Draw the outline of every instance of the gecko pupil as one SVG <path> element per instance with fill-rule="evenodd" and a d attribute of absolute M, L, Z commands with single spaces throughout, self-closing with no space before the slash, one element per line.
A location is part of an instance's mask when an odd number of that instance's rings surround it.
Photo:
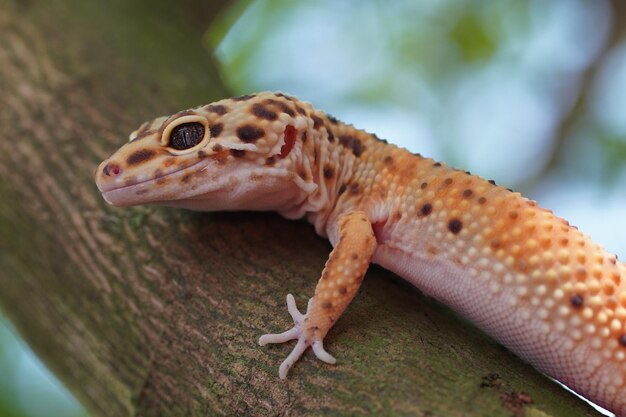
<path fill-rule="evenodd" d="M 204 136 L 205 130 L 204 126 L 201 123 L 195 122 L 185 123 L 175 127 L 170 134 L 169 146 L 174 149 L 179 150 L 183 150 L 191 148 L 198 144 Z"/>

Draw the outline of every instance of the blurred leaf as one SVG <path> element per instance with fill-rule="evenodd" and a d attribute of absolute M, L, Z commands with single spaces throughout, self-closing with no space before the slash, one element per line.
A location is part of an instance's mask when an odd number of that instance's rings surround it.
<path fill-rule="evenodd" d="M 599 144 L 599 148 L 605 161 L 603 165 L 603 175 L 608 183 L 609 182 L 618 177 L 617 173 L 626 167 L 626 137 L 618 135 L 611 131 L 600 126 L 596 126 L 597 136 Z"/>
<path fill-rule="evenodd" d="M 494 54 L 497 48 L 497 43 L 493 36 L 487 29 L 487 22 L 482 21 L 479 16 L 469 13 L 467 14 L 462 14 L 451 29 L 449 36 L 452 42 L 456 44 L 461 52 L 464 59 L 471 62 L 476 61 L 486 61 Z"/>

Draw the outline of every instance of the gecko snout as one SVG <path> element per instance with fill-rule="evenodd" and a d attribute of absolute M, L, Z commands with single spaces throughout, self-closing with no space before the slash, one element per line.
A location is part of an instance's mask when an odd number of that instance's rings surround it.
<path fill-rule="evenodd" d="M 100 164 L 96 170 L 95 175 L 95 180 L 98 187 L 101 192 L 111 187 L 115 184 L 115 180 L 119 178 L 123 171 L 120 164 L 113 160 L 107 159 Z"/>

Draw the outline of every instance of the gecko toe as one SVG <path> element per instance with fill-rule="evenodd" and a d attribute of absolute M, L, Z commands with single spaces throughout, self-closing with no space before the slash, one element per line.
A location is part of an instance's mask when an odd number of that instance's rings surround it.
<path fill-rule="evenodd" d="M 277 334 L 266 334 L 262 335 L 259 339 L 259 345 L 263 346 L 267 344 L 272 344 L 283 343 L 290 340 L 297 339 L 300 334 L 300 329 L 294 326 L 293 328 L 284 332 Z"/>
<path fill-rule="evenodd" d="M 282 363 L 279 368 L 279 375 L 280 379 L 286 379 L 289 370 L 301 356 L 308 347 L 310 345 L 304 339 L 300 338 L 298 342 L 294 348 L 288 356 Z"/>
<path fill-rule="evenodd" d="M 287 302 L 288 310 L 289 314 L 293 317 L 294 323 L 298 323 L 302 321 L 303 317 L 303 315 L 298 309 L 296 305 L 295 300 L 292 294 L 288 294 L 287 297 Z"/>
<path fill-rule="evenodd" d="M 336 363 L 336 359 L 325 350 L 323 346 L 323 341 L 319 340 L 312 343 L 312 349 L 317 358 L 326 363 L 330 364 L 334 364 Z"/>

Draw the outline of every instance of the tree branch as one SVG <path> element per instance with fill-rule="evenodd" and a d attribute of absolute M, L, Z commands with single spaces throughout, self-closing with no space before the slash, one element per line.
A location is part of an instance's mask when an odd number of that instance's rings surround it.
<path fill-rule="evenodd" d="M 611 28 L 607 40 L 595 59 L 580 76 L 577 96 L 569 111 L 562 119 L 554 136 L 554 141 L 550 158 L 545 165 L 543 169 L 518 188 L 522 189 L 528 189 L 530 185 L 535 183 L 558 165 L 570 138 L 575 130 L 579 127 L 580 123 L 587 113 L 588 100 L 608 56 L 619 46 L 626 36 L 626 2 L 619 0 L 611 0 L 612 20 Z"/>

